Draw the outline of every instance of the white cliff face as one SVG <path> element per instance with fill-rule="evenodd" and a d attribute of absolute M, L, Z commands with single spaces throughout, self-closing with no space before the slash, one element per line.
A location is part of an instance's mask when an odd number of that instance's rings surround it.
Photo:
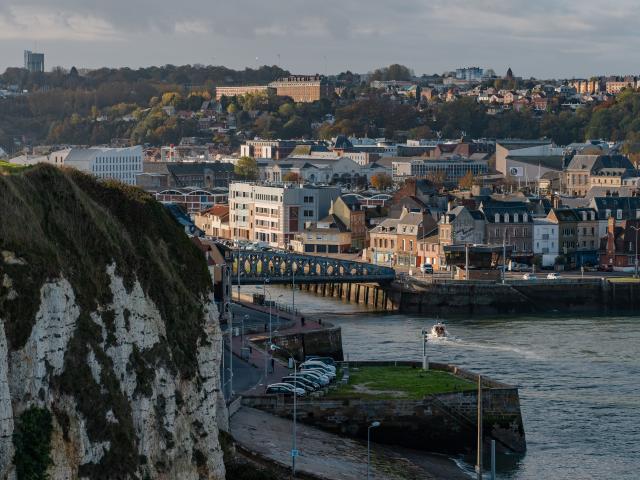
<path fill-rule="evenodd" d="M 0 318 L 0 478 L 4 479 L 8 472 L 8 469 L 2 466 L 10 465 L 13 457 L 13 449 L 12 436 L 14 428 L 12 405 L 6 366 L 8 365 L 8 350 L 3 321 Z"/>
<path fill-rule="evenodd" d="M 112 302 L 91 313 L 91 319 L 101 333 L 101 338 L 96 338 L 85 356 L 93 380 L 104 390 L 105 373 L 113 373 L 121 393 L 127 400 L 136 441 L 138 458 L 144 458 L 133 474 L 165 479 L 224 479 L 225 474 L 221 448 L 218 442 L 220 335 L 216 308 L 212 298 L 204 300 L 205 324 L 200 344 L 192 347 L 197 350 L 198 377 L 185 381 L 171 364 L 170 359 L 159 357 L 158 351 L 168 355 L 165 324 L 156 306 L 146 295 L 137 281 L 129 293 L 111 265 L 107 270 L 111 280 Z M 84 417 L 73 397 L 56 390 L 55 378 L 64 373 L 66 353 L 77 329 L 80 313 L 72 287 L 66 280 L 60 279 L 42 286 L 40 307 L 30 336 L 24 347 L 16 351 L 8 351 L 2 320 L 0 318 L 0 479 L 11 478 L 13 449 L 12 438 L 15 421 L 23 411 L 33 406 L 49 408 L 53 413 L 52 458 L 54 463 L 49 472 L 51 479 L 78 478 L 78 470 L 83 466 L 99 465 L 112 446 L 110 441 L 92 439 Z M 95 415 L 103 415 L 108 424 L 117 425 L 126 420 L 110 409 Z M 146 378 L 137 378 L 141 370 L 131 363 L 136 354 L 145 357 Z"/>

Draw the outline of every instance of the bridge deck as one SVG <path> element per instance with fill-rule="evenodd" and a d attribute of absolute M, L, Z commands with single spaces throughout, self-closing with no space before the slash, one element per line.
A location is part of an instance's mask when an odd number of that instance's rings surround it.
<path fill-rule="evenodd" d="M 238 284 L 238 262 L 240 267 L 239 284 L 244 285 L 262 284 L 267 277 L 272 284 L 290 284 L 295 278 L 295 283 L 347 283 L 370 282 L 384 283 L 393 281 L 395 277 L 395 270 L 389 267 L 328 257 L 306 255 L 293 253 L 235 250 L 233 254 L 233 271 L 232 280 L 233 284 Z"/>

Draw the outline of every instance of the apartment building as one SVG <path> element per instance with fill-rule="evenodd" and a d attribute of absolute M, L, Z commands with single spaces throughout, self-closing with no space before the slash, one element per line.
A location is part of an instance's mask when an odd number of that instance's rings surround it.
<path fill-rule="evenodd" d="M 215 97 L 218 101 L 224 96 L 228 97 L 239 96 L 247 94 L 263 93 L 267 93 L 269 89 L 269 86 L 263 85 L 246 85 L 242 86 L 217 86 L 215 89 Z"/>
<path fill-rule="evenodd" d="M 330 96 L 332 90 L 325 76 L 317 75 L 298 75 L 282 78 L 269 84 L 270 87 L 275 88 L 278 96 L 286 96 L 292 98 L 295 102 L 310 103 Z"/>
<path fill-rule="evenodd" d="M 590 189 L 594 186 L 610 187 L 614 188 L 622 183 L 621 177 L 628 175 L 632 175 L 635 170 L 633 165 L 628 158 L 622 155 L 612 155 L 578 154 L 573 157 L 564 172 L 564 182 L 565 193 L 574 196 L 585 196 Z M 620 179 L 616 180 L 618 176 Z"/>
<path fill-rule="evenodd" d="M 533 253 L 533 248 L 532 244 L 533 240 L 533 220 L 525 203 L 519 202 L 487 201 L 480 204 L 479 208 L 483 213 L 486 219 L 485 236 L 485 242 L 489 245 L 500 245 L 504 243 L 513 247 L 513 257 L 530 257 Z"/>
<path fill-rule="evenodd" d="M 546 218 L 534 218 L 533 223 L 533 250 L 534 256 L 539 256 L 541 259 L 541 267 L 550 267 L 554 265 L 556 260 L 560 253 L 558 239 L 558 225 Z"/>
<path fill-rule="evenodd" d="M 268 186 L 242 182 L 237 182 L 230 185 L 229 195 L 231 235 L 236 238 L 267 243 L 272 246 L 283 248 L 287 247 L 296 234 L 303 230 L 306 223 L 317 222 L 327 216 L 331 207 L 332 201 L 338 198 L 340 194 L 340 187 L 334 187 L 303 185 L 290 185 Z"/>
<path fill-rule="evenodd" d="M 69 152 L 64 160 L 64 165 L 89 173 L 100 179 L 112 179 L 117 180 L 129 185 L 135 185 L 137 175 L 142 173 L 142 167 L 144 154 L 141 146 L 121 148 L 106 148 L 102 147 L 80 148 L 74 148 Z"/>
<path fill-rule="evenodd" d="M 301 142 L 293 140 L 265 140 L 260 139 L 256 140 L 247 140 L 240 148 L 240 157 L 267 158 L 277 160 L 288 157 Z"/>

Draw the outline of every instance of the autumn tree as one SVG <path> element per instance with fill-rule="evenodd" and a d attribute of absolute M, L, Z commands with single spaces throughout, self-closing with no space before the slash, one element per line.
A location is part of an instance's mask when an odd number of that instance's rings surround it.
<path fill-rule="evenodd" d="M 283 177 L 283 181 L 288 182 L 296 183 L 301 182 L 302 178 L 299 173 L 295 172 L 287 172 Z"/>
<path fill-rule="evenodd" d="M 239 159 L 234 168 L 234 173 L 240 177 L 247 180 L 255 180 L 259 178 L 259 171 L 256 160 L 250 157 L 244 156 Z"/>
<path fill-rule="evenodd" d="M 459 180 L 459 187 L 462 189 L 466 190 L 470 190 L 474 184 L 475 178 L 470 170 Z"/>
<path fill-rule="evenodd" d="M 374 188 L 380 191 L 386 190 L 392 186 L 393 182 L 392 178 L 386 173 L 379 173 L 371 176 L 371 183 Z"/>

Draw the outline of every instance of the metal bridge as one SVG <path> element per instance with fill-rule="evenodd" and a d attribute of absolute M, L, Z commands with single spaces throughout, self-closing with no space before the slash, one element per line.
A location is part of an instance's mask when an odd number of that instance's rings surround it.
<path fill-rule="evenodd" d="M 391 268 L 372 264 L 326 257 L 280 252 L 240 250 L 233 252 L 233 269 L 232 284 L 251 285 L 261 284 L 268 278 L 270 284 L 290 284 L 294 280 L 296 284 L 309 283 L 386 283 L 395 280 L 395 270 Z M 239 260 L 240 271 L 238 276 L 238 256 Z"/>

